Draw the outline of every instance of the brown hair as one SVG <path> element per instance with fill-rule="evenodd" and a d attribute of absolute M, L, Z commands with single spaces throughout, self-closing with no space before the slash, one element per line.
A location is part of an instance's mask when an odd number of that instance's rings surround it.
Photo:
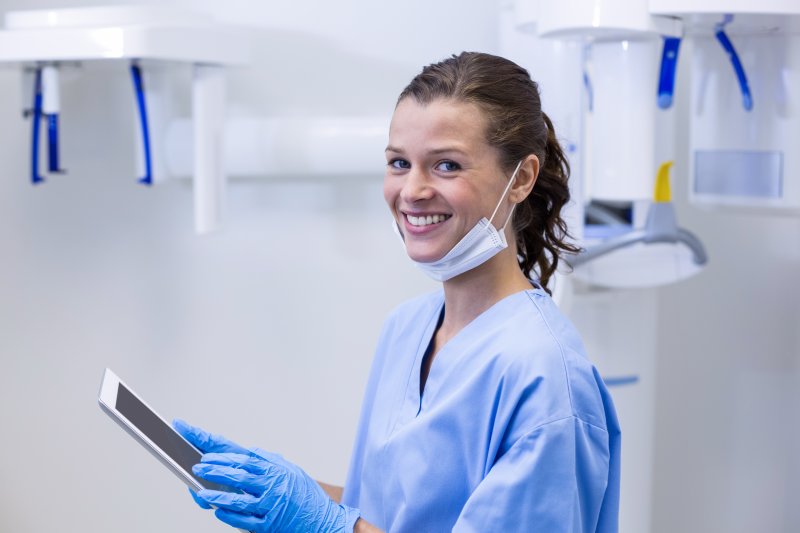
<path fill-rule="evenodd" d="M 576 253 L 580 249 L 568 241 L 570 236 L 560 211 L 570 198 L 568 186 L 569 164 L 556 137 L 552 123 L 542 110 L 538 87 L 525 69 L 505 58 L 483 53 L 463 52 L 440 62 L 426 66 L 399 95 L 398 102 L 409 96 L 424 105 L 440 98 L 447 98 L 476 104 L 485 114 L 488 126 L 485 135 L 488 143 L 500 150 L 502 167 L 510 173 L 519 161 L 534 153 L 540 161 L 540 170 L 535 186 L 527 198 L 516 207 L 512 223 L 516 237 L 520 267 L 527 277 L 536 272 L 544 289 L 557 269 L 560 255 L 565 252 Z"/>

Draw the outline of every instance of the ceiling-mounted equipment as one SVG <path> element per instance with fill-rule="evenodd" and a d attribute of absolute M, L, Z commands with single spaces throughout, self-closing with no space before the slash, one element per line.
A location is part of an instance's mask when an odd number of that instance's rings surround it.
<path fill-rule="evenodd" d="M 130 68 L 140 127 L 144 175 L 139 177 L 142 184 L 154 183 L 153 152 L 162 148 L 153 144 L 148 113 L 145 63 L 190 64 L 192 69 L 192 107 L 193 119 L 195 228 L 199 234 L 215 229 L 220 220 L 226 180 L 222 158 L 224 137 L 225 97 L 225 67 L 233 65 L 245 65 L 249 60 L 249 35 L 241 29 L 223 25 L 206 15 L 169 6 L 101 6 L 94 7 L 7 12 L 4 27 L 0 34 L 0 63 L 19 65 L 31 76 L 32 110 L 31 181 L 36 184 L 45 181 L 39 170 L 39 147 L 40 121 L 47 117 L 48 129 L 48 171 L 59 172 L 59 110 L 59 67 L 77 62 L 123 61 L 126 68 Z"/>

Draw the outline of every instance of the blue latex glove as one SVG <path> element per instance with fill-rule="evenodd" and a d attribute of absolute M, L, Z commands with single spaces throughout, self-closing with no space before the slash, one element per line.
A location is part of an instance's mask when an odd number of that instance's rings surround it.
<path fill-rule="evenodd" d="M 315 481 L 300 468 L 277 455 L 255 448 L 248 450 L 218 435 L 214 435 L 180 421 L 175 421 L 174 426 L 186 439 L 204 453 L 200 464 L 193 466 L 193 474 L 204 479 L 242 490 L 244 494 L 206 490 L 202 490 L 192 497 L 201 505 L 216 507 L 215 515 L 222 521 L 234 527 L 259 533 L 274 532 L 290 532 L 351 533 L 360 514 L 358 510 L 334 502 Z"/>
<path fill-rule="evenodd" d="M 250 451 L 220 435 L 211 434 L 184 421 L 176 418 L 173 422 L 174 429 L 203 453 L 212 452 L 229 452 L 246 454 Z M 212 509 L 212 507 L 202 499 L 198 497 L 195 491 L 189 489 L 190 494 L 196 503 L 203 509 Z"/>
<path fill-rule="evenodd" d="M 209 510 L 213 508 L 213 507 L 209 505 L 206 501 L 199 497 L 195 491 L 191 489 L 189 489 L 190 494 L 197 505 L 204 509 Z"/>

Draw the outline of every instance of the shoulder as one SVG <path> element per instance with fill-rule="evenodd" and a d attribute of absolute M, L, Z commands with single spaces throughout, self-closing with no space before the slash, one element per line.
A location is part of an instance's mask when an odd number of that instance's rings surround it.
<path fill-rule="evenodd" d="M 501 341 L 503 350 L 496 354 L 505 363 L 513 367 L 533 368 L 553 365 L 556 370 L 563 370 L 565 359 L 571 364 L 581 364 L 574 358 L 586 360 L 584 348 L 577 331 L 568 318 L 562 314 L 548 294 L 540 290 L 529 290 L 512 296 L 505 302 L 498 304 L 503 306 L 494 322 L 493 327 L 485 333 Z"/>
<path fill-rule="evenodd" d="M 535 402 L 537 415 L 537 424 L 572 416 L 599 427 L 606 427 L 604 399 L 601 393 L 602 383 L 596 370 L 588 358 L 579 334 L 573 324 L 558 308 L 547 293 L 541 290 L 526 291 L 510 310 L 497 334 L 504 339 L 503 350 L 496 353 L 503 370 L 504 380 L 531 394 L 523 393 L 520 398 L 523 403 L 527 401 Z M 543 397 L 550 399 L 544 404 L 553 407 L 552 412 L 546 414 L 541 411 Z"/>
<path fill-rule="evenodd" d="M 585 350 L 579 334 L 570 320 L 563 314 L 549 295 L 544 290 L 530 290 L 524 292 L 524 297 L 514 311 L 514 315 L 509 322 L 509 326 L 516 329 L 520 333 L 527 331 L 530 337 L 536 335 L 535 341 L 539 345 L 546 346 L 559 353 L 568 350 L 584 354 Z"/>

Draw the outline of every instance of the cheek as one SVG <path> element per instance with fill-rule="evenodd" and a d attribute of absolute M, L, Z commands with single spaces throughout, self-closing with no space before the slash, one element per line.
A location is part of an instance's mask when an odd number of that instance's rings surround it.
<path fill-rule="evenodd" d="M 383 192 L 384 198 L 390 210 L 394 211 L 394 207 L 399 193 L 399 188 L 396 183 L 396 180 L 393 180 L 388 177 L 384 179 L 383 188 Z"/>

